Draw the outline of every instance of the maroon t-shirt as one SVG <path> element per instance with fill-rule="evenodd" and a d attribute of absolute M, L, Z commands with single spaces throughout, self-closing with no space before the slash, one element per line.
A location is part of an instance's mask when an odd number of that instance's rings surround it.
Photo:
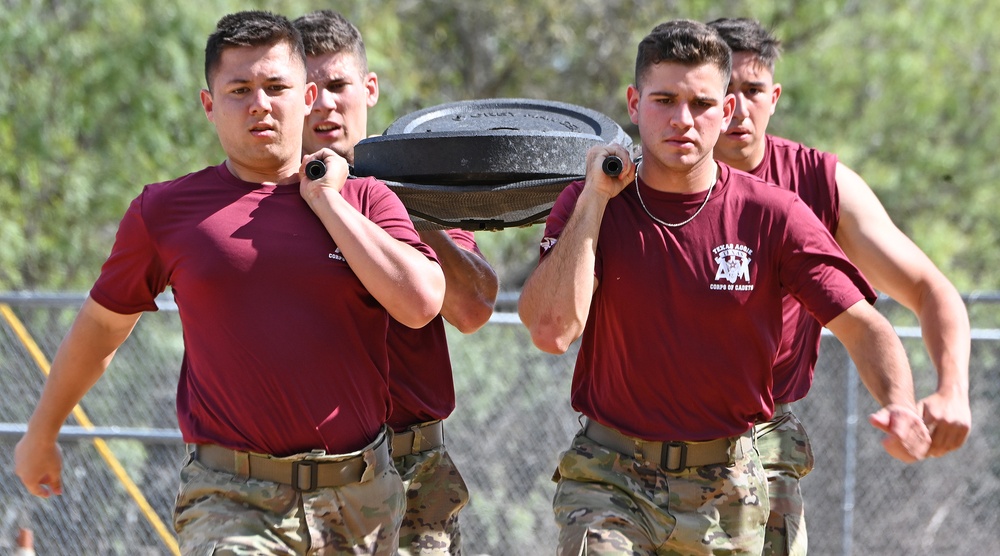
<path fill-rule="evenodd" d="M 299 185 L 263 185 L 239 180 L 222 164 L 167 182 L 148 185 L 132 203 L 121 222 L 113 249 L 90 296 L 109 310 L 123 314 L 155 310 L 154 298 L 170 285 L 180 313 L 185 349 L 177 391 L 177 418 L 186 443 L 208 443 L 280 456 L 320 449 L 336 454 L 357 450 L 375 439 L 390 410 L 386 337 L 389 315 L 359 281 L 324 227 L 299 194 Z M 348 180 L 342 191 L 343 198 L 394 237 L 413 246 L 435 261 L 434 253 L 420 241 L 401 202 L 383 183 L 370 178 Z"/>
<path fill-rule="evenodd" d="M 836 234 L 840 216 L 838 191 L 835 177 L 837 158 L 834 154 L 823 152 L 776 136 L 767 136 L 764 159 L 751 173 L 770 183 L 797 194 L 817 216 L 831 234 Z M 774 369 L 774 382 L 773 393 L 776 403 L 790 403 L 805 397 L 811 386 L 820 345 L 822 325 L 807 312 L 795 298 L 789 295 L 783 302 L 784 331 Z"/>
<path fill-rule="evenodd" d="M 686 225 L 673 228 L 656 223 L 643 208 L 636 188 L 650 213 L 667 222 L 682 222 L 698 210 L 707 193 L 679 194 L 655 191 L 641 182 L 631 185 L 608 203 L 599 233 L 595 272 L 598 282 L 583 335 L 572 385 L 572 406 L 587 416 L 632 436 L 650 440 L 705 440 L 740 434 L 773 413 L 771 370 L 781 337 L 783 291 L 794 294 L 820 322 L 826 323 L 858 301 L 875 295 L 812 212 L 794 194 L 766 185 L 757 178 L 720 164 L 720 178 L 702 212 Z M 584 183 L 576 182 L 561 192 L 547 221 L 541 248 L 553 247 L 571 214 Z"/>
<path fill-rule="evenodd" d="M 455 408 L 455 396 L 453 378 L 443 318 L 439 315 L 422 329 L 412 329 L 390 318 L 388 342 L 392 409 L 388 424 L 394 429 L 400 431 L 414 424 L 447 418 Z M 481 256 L 473 232 L 457 229 L 446 231 L 458 246 Z"/>

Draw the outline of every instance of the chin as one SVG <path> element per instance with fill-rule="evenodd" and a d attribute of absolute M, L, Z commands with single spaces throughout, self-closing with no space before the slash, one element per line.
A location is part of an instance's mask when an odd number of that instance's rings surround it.
<path fill-rule="evenodd" d="M 749 146 L 743 146 L 741 147 L 723 148 L 721 152 L 723 156 L 717 157 L 734 164 L 738 164 L 747 161 L 750 157 L 752 150 Z"/>
<path fill-rule="evenodd" d="M 309 144 L 303 143 L 302 150 L 304 154 L 311 154 L 323 148 L 322 146 L 317 146 L 313 143 Z"/>

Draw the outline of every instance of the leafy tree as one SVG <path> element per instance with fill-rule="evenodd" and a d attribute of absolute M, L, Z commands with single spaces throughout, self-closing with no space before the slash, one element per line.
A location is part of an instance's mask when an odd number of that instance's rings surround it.
<path fill-rule="evenodd" d="M 992 94 L 1000 84 L 1000 71 L 992 53 L 1000 44 L 1000 33 L 992 23 L 1000 13 L 1000 6 L 987 1 L 948 6 L 913 0 L 879 3 L 848 3 L 823 25 L 810 26 L 805 32 L 795 34 L 796 21 L 781 22 L 782 35 L 795 37 L 777 71 L 787 90 L 776 119 L 783 132 L 839 154 L 842 160 L 867 179 L 899 226 L 931 256 L 961 290 L 997 288 L 999 277 L 990 247 L 998 241 L 989 179 L 1000 171 L 990 148 L 990 132 L 1000 119 Z"/>
<path fill-rule="evenodd" d="M 200 117 L 197 103 L 200 69 L 194 37 L 203 33 L 196 20 L 185 16 L 168 3 L 107 1 L 13 3 L 6 9 L 0 37 L 5 78 L 0 86 L 0 150 L 7 154 L 0 161 L 0 208 L 5 216 L 0 224 L 0 286 L 7 288 L 78 288 L 91 284 L 110 246 L 111 235 L 126 205 L 144 183 L 166 179 L 180 168 L 193 168 L 205 161 L 209 152 L 216 161 L 220 156 L 208 132 L 185 123 Z"/>
<path fill-rule="evenodd" d="M 922 0 L 879 2 L 673 1 L 668 2 L 521 0 L 493 3 L 399 0 L 373 4 L 356 0 L 336 7 L 357 24 L 366 38 L 372 70 L 379 72 L 383 94 L 370 119 L 370 132 L 379 133 L 399 116 L 434 104 L 474 98 L 515 97 L 561 100 L 601 111 L 635 134 L 625 109 L 624 90 L 632 78 L 635 45 L 656 23 L 679 17 L 707 20 L 722 16 L 753 16 L 774 27 L 787 45 L 777 73 L 786 90 L 772 125 L 775 132 L 833 151 L 870 182 L 896 220 L 963 289 L 997 288 L 1000 282 L 991 248 L 997 235 L 988 179 L 997 174 L 987 135 L 1000 116 L 989 97 L 1000 79 L 992 53 L 998 45 L 1000 33 L 993 24 L 1000 7 L 984 0 L 947 6 Z M 239 9 L 270 9 L 293 17 L 317 7 L 308 2 L 201 2 L 6 0 L 0 36 L 6 80 L 0 85 L 0 191 L 0 289 L 89 287 L 109 249 L 119 217 L 143 184 L 170 178 L 220 161 L 223 155 L 196 99 L 202 78 L 204 39 L 221 15 Z M 479 235 L 486 253 L 505 271 L 505 287 L 515 290 L 533 265 L 540 226 Z"/>

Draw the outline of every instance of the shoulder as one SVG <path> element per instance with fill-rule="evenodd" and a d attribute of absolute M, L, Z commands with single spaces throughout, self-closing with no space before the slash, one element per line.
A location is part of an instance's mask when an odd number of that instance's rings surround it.
<path fill-rule="evenodd" d="M 554 201 L 554 208 L 563 208 L 575 206 L 577 200 L 583 191 L 585 183 L 583 180 L 579 180 L 570 183 L 563 188 Z"/>
<path fill-rule="evenodd" d="M 565 188 L 561 191 L 560 196 L 566 196 L 572 198 L 578 197 L 581 193 L 585 185 L 585 180 L 578 180 L 569 183 Z"/>
<path fill-rule="evenodd" d="M 401 197 L 384 182 L 374 177 L 349 177 L 341 190 L 341 196 L 350 205 L 369 219 L 381 225 L 388 219 L 405 219 L 408 223 L 410 220 L 407 209 Z"/>
<path fill-rule="evenodd" d="M 767 141 L 768 147 L 776 158 L 783 160 L 809 161 L 829 163 L 838 161 L 836 155 L 801 143 L 777 136 L 767 135 Z"/>
<path fill-rule="evenodd" d="M 382 199 L 388 198 L 397 198 L 397 196 L 385 182 L 373 177 L 350 177 L 346 180 L 340 194 L 346 199 L 352 200 L 356 200 L 361 203 L 370 202 L 377 202 Z"/>
<path fill-rule="evenodd" d="M 220 172 L 219 166 L 213 166 L 166 181 L 147 184 L 143 189 L 139 197 L 143 203 L 169 202 L 178 195 L 191 192 L 195 188 L 200 188 L 210 183 L 216 183 L 223 179 L 222 173 L 229 177 L 228 172 Z"/>
<path fill-rule="evenodd" d="M 799 198 L 796 194 L 788 190 L 779 187 L 759 177 L 730 167 L 720 163 L 722 170 L 722 178 L 725 183 L 725 193 L 731 202 L 736 202 L 739 206 L 756 205 L 771 207 L 784 207 L 793 203 Z"/>
<path fill-rule="evenodd" d="M 740 170 L 730 166 L 722 162 L 717 161 L 720 171 L 720 180 L 728 187 L 735 187 L 739 188 L 765 186 L 769 187 L 774 185 L 758 175 Z"/>

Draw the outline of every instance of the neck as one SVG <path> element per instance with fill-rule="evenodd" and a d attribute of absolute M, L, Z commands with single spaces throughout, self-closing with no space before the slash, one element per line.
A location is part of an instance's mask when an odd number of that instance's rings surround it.
<path fill-rule="evenodd" d="M 231 158 L 227 158 L 225 163 L 231 174 L 241 180 L 252 183 L 283 185 L 291 184 L 300 182 L 298 174 L 299 164 L 290 162 L 285 164 L 280 168 L 252 167 L 233 162 Z"/>
<path fill-rule="evenodd" d="M 728 158 L 724 156 L 717 157 L 718 160 L 734 168 L 745 172 L 749 172 L 757 168 L 762 162 L 765 156 L 766 142 L 766 137 L 746 156 L 732 158 Z"/>
<path fill-rule="evenodd" d="M 638 174 L 646 186 L 656 190 L 674 193 L 695 193 L 708 190 L 718 180 L 718 166 L 715 160 L 710 157 L 706 157 L 695 166 L 685 171 L 680 171 L 645 160 L 640 163 Z"/>

